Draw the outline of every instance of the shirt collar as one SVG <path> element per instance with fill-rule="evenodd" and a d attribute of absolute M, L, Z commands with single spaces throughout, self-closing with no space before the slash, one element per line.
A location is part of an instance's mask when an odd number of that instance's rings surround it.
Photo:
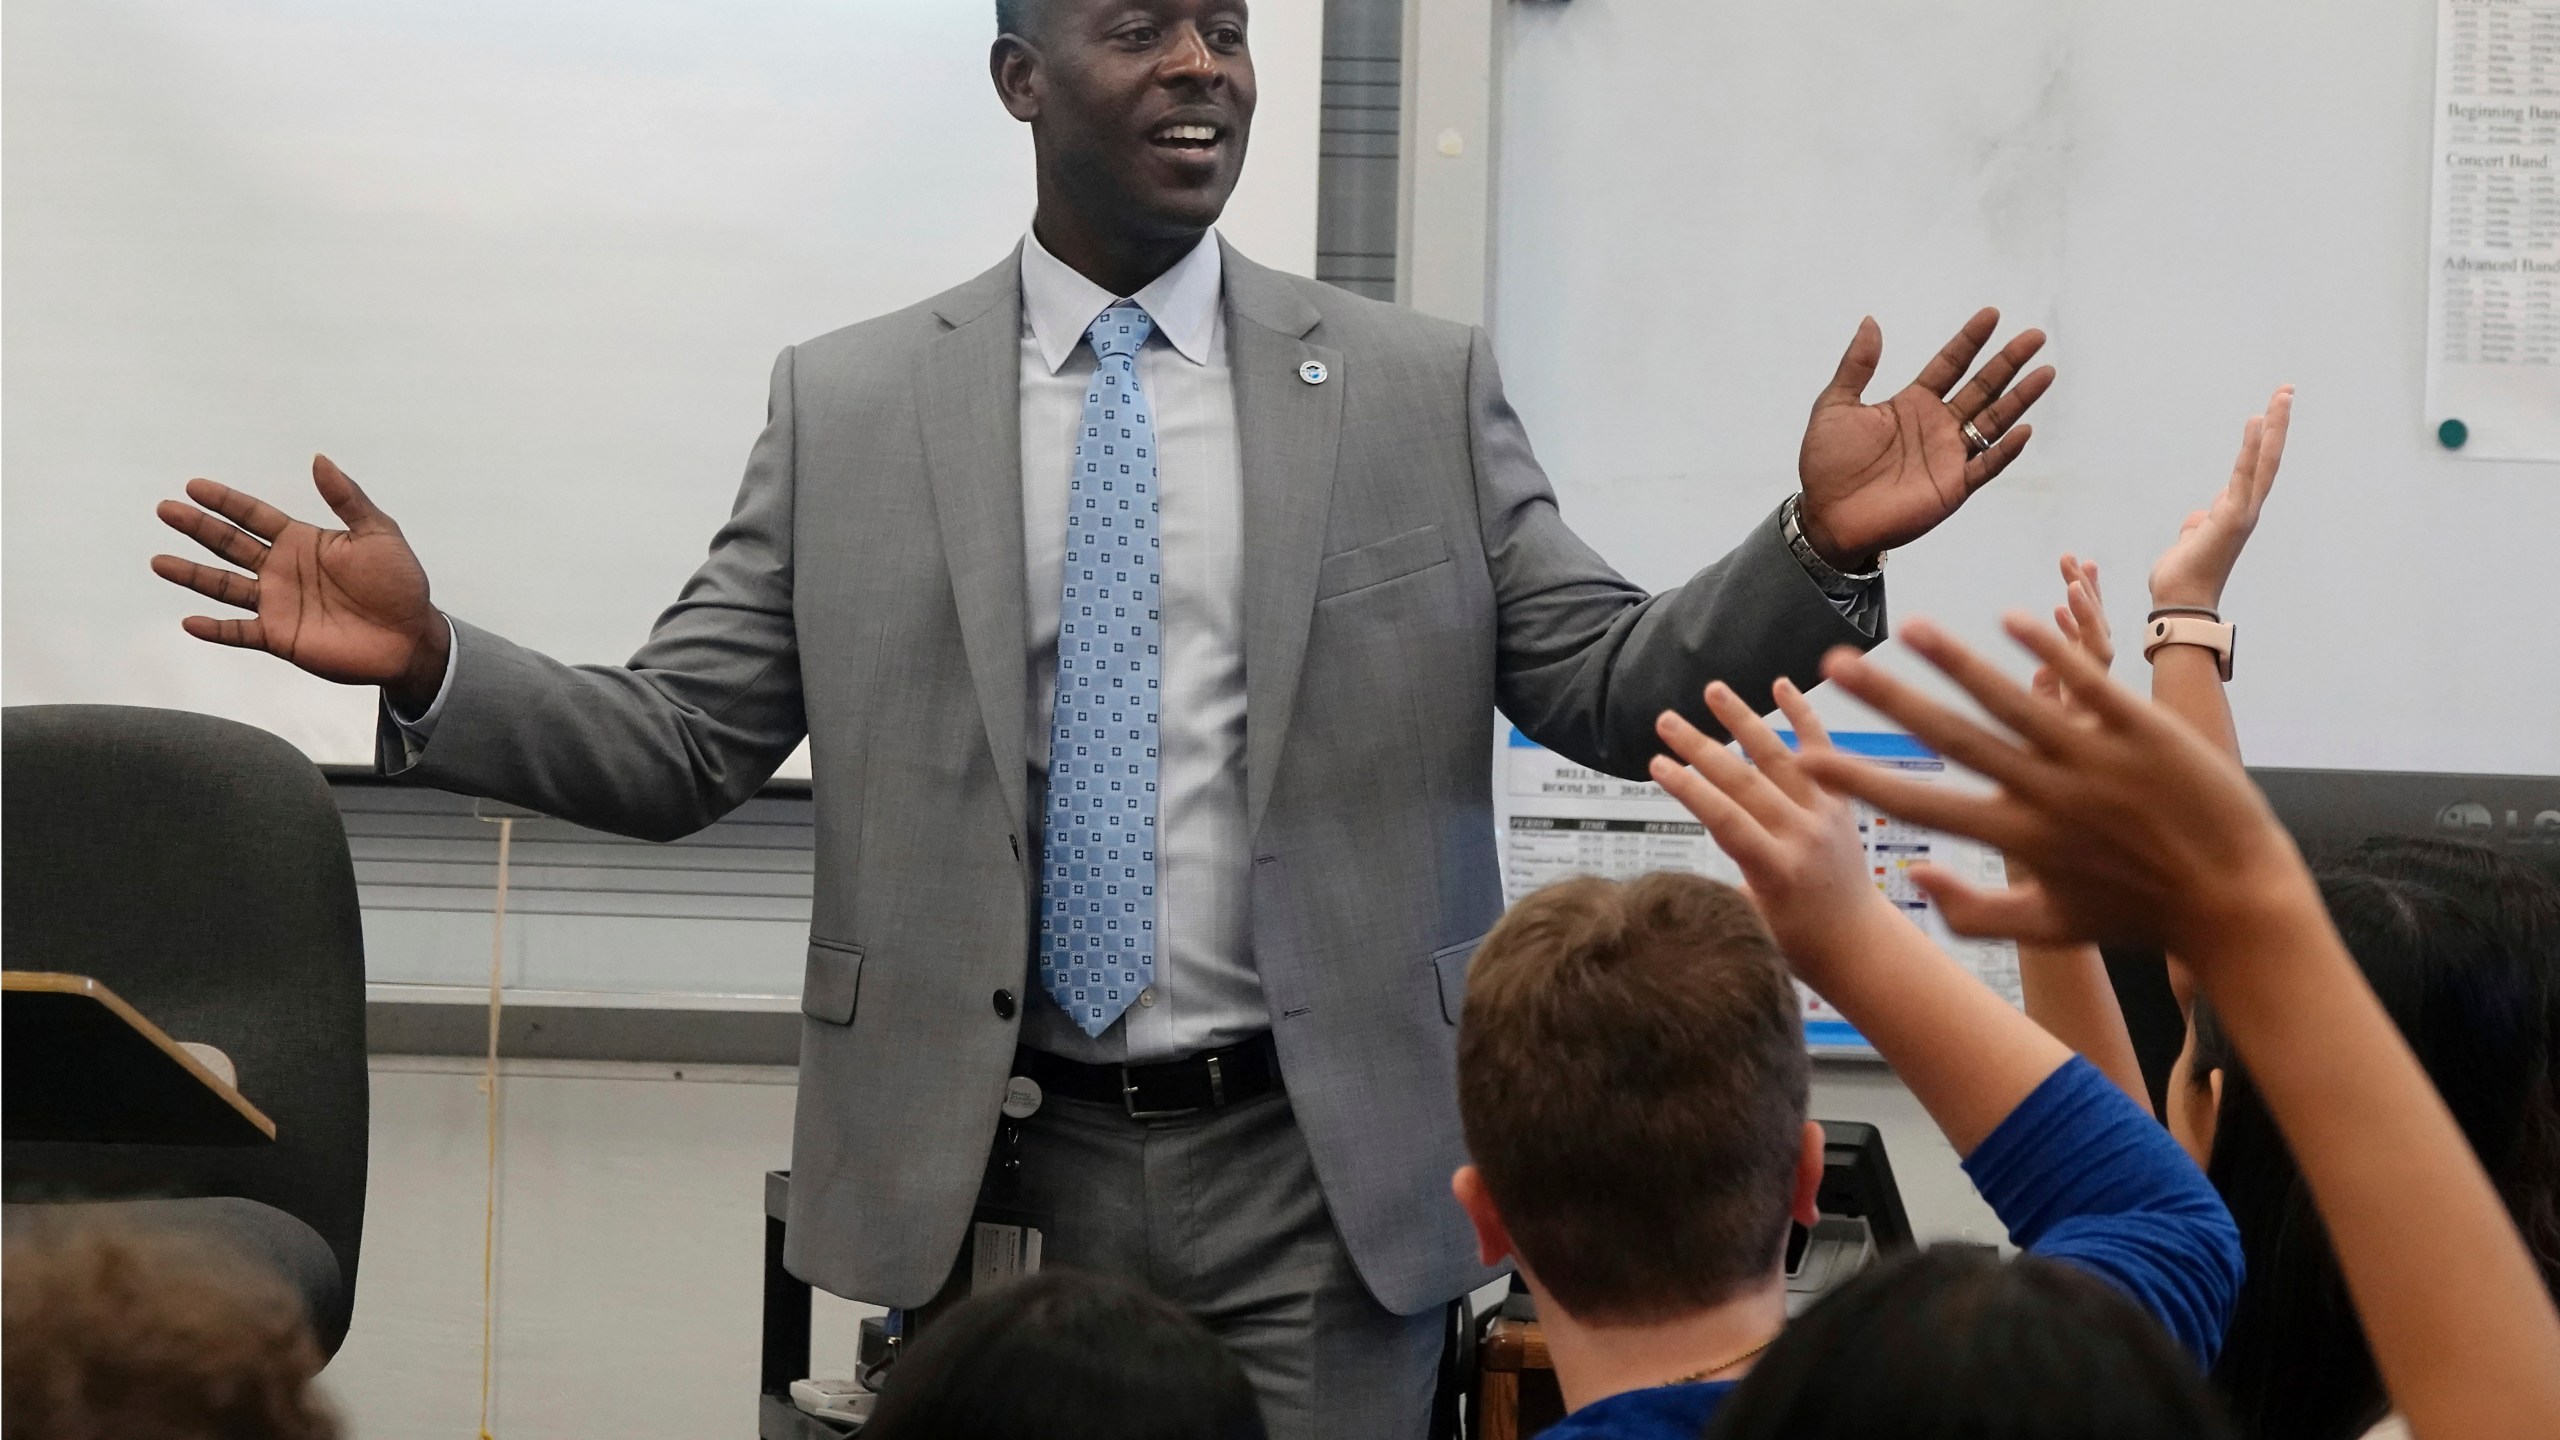
<path fill-rule="evenodd" d="M 1024 317 L 1050 373 L 1057 373 L 1079 344 L 1092 321 L 1119 299 L 1048 252 L 1034 234 L 1026 233 L 1020 263 Z M 1208 364 L 1215 332 L 1222 281 L 1222 257 L 1215 230 L 1209 230 L 1192 251 L 1132 297 L 1149 315 L 1156 330 L 1186 359 L 1195 364 Z"/>

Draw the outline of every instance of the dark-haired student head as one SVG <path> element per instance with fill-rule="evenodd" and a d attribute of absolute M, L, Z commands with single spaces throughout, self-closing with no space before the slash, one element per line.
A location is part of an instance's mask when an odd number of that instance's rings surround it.
<path fill-rule="evenodd" d="M 1716 1440 L 2095 1440 L 2219 1440 L 2234 1433 L 2189 1357 L 2135 1304 L 2085 1272 L 2028 1255 L 2006 1264 L 1988 1252 L 1944 1248 L 1881 1261 L 1812 1308 L 1785 1331 L 1726 1403 L 1709 1433 Z"/>
<path fill-rule="evenodd" d="M 1072 1271 L 1049 1271 L 971 1298 L 938 1319 L 894 1367 L 864 1440 L 1265 1440 L 1265 1429 L 1252 1388 L 1221 1344 L 1175 1307 L 1115 1278 Z"/>
<path fill-rule="evenodd" d="M 2321 892 L 2346 945 L 2499 1189 L 2549 1287 L 2560 1295 L 2560 888 L 2525 863 L 2464 841 L 2394 839 L 2370 841 L 2321 873 Z M 2166 1091 L 2169 1126 L 2221 1191 L 2242 1233 L 2249 1271 L 2215 1375 L 2244 1431 L 2254 1437 L 2355 1437 L 2384 1416 L 2388 1402 L 2331 1246 L 2294 1158 L 2210 1006 L 2199 1001 Z"/>

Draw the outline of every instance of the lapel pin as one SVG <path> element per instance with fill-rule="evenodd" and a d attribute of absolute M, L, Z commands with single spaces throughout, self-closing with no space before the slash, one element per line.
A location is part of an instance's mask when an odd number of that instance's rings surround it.
<path fill-rule="evenodd" d="M 1299 378 L 1308 385 L 1319 385 L 1325 382 L 1329 374 L 1327 366 L 1320 361 L 1310 359 L 1302 363 L 1298 368 Z"/>

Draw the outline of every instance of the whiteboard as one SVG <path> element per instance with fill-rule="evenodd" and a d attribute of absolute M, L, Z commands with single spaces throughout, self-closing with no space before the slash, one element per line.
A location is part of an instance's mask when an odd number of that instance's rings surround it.
<path fill-rule="evenodd" d="M 1930 614 L 1989 644 L 2004 608 L 2050 609 L 2063 548 L 2101 560 L 2119 636 L 2142 621 L 2149 561 L 2226 475 L 2242 422 L 2280 381 L 2301 386 L 2285 472 L 2225 604 L 2240 630 L 2234 701 L 2252 764 L 2560 774 L 2560 654 L 2550 549 L 2560 533 L 2560 466 L 2449 459 L 2423 410 L 2434 7 L 2411 0 L 2307 0 L 2255 5 L 2028 0 L 1709 5 L 1683 0 L 1579 0 L 1507 7 L 1493 324 L 1506 379 L 1576 528 L 1639 582 L 1666 587 L 1722 552 L 1791 488 L 1804 415 L 1863 313 L 1882 322 L 1888 353 L 1873 399 L 1902 383 L 1977 305 L 2049 329 L 2061 380 L 2033 414 L 2038 434 L 2024 459 L 1936 534 L 1892 559 L 1888 587 L 1895 615 Z"/>
<path fill-rule="evenodd" d="M 321 761 L 369 762 L 374 692 L 327 686 L 264 656 L 216 649 L 183 636 L 178 618 L 205 606 L 148 573 L 152 552 L 187 548 L 150 513 L 191 475 L 212 476 L 322 518 L 307 472 L 314 450 L 333 456 L 406 528 L 445 608 L 568 660 L 619 662 L 639 643 L 727 513 L 781 347 L 927 297 L 1001 260 L 1028 222 L 1033 194 L 1029 134 L 1001 111 L 986 73 L 994 10 L 988 0 L 697 0 L 639 5 L 592 0 L 225 0 L 12 0 L 5 13 L 5 497 L 5 700 L 153 704 L 223 714 L 279 733 Z M 1222 228 L 1250 256 L 1304 274 L 1314 261 L 1321 7 L 1273 3 L 1253 17 L 1260 99 L 1248 168 Z"/>

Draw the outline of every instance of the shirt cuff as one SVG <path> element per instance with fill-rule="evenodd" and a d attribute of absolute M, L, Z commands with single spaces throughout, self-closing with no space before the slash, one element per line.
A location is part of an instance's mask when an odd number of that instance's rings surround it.
<path fill-rule="evenodd" d="M 418 754 L 431 739 L 451 691 L 458 666 L 459 638 L 449 617 L 447 621 L 449 640 L 447 663 L 439 687 L 428 708 L 420 715 L 414 718 L 403 715 L 385 691 L 382 700 L 384 713 L 402 733 L 408 758 L 413 764 Z"/>
<path fill-rule="evenodd" d="M 1875 638 L 1878 633 L 1878 622 L 1882 612 L 1883 578 L 1879 575 L 1864 579 L 1843 581 L 1849 589 L 1845 594 L 1828 586 L 1823 587 L 1824 594 L 1841 616 L 1868 638 Z"/>

